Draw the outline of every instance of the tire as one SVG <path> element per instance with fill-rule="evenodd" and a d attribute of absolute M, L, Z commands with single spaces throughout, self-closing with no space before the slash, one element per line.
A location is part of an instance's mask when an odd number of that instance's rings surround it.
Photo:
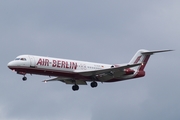
<path fill-rule="evenodd" d="M 95 82 L 91 82 L 91 86 L 92 88 L 97 87 L 98 83 L 97 85 L 97 82 L 93 81 Z"/>
<path fill-rule="evenodd" d="M 25 81 L 27 80 L 27 77 L 23 77 L 22 80 Z"/>
<path fill-rule="evenodd" d="M 72 88 L 73 91 L 75 91 L 79 90 L 79 86 L 77 85 L 73 85 Z"/>

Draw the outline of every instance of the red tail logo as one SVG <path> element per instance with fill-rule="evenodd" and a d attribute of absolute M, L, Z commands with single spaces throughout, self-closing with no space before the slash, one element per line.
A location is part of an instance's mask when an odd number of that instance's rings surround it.
<path fill-rule="evenodd" d="M 137 64 L 135 63 L 139 63 L 138 62 L 141 58 L 143 56 L 139 56 L 139 58 L 138 56 L 134 63 Z"/>

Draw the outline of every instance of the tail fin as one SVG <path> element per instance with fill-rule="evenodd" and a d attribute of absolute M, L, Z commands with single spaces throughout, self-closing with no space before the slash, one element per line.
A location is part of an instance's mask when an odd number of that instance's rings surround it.
<path fill-rule="evenodd" d="M 150 51 L 142 49 L 140 50 L 138 50 L 136 54 L 134 56 L 129 63 L 131 64 L 142 63 L 144 63 L 140 66 L 138 66 L 131 69 L 133 69 L 137 71 L 137 70 L 140 71 L 144 71 L 144 69 L 151 55 L 153 55 L 155 53 L 163 52 L 174 51 L 172 50 L 164 50 L 154 51 Z"/>

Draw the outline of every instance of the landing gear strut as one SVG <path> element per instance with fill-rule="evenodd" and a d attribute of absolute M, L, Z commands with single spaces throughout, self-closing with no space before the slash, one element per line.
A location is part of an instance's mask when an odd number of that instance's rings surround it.
<path fill-rule="evenodd" d="M 92 88 L 97 87 L 98 83 L 97 85 L 97 82 L 93 81 L 92 83 L 91 81 L 91 86 Z"/>
<path fill-rule="evenodd" d="M 72 86 L 72 90 L 75 91 L 79 90 L 79 86 L 75 84 L 75 85 Z"/>
<path fill-rule="evenodd" d="M 22 79 L 24 81 L 28 80 L 26 79 L 28 78 L 24 76 Z"/>

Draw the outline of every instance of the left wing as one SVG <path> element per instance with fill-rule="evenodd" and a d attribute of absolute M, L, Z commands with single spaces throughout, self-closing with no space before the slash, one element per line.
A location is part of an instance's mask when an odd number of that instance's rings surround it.
<path fill-rule="evenodd" d="M 104 81 L 111 79 L 113 76 L 113 78 L 122 77 L 120 76 L 124 74 L 124 69 L 133 67 L 138 66 L 144 64 L 142 63 L 138 63 L 136 64 L 129 64 L 114 68 L 103 69 L 90 71 L 83 71 L 83 72 L 81 71 L 77 72 L 79 71 L 75 72 L 80 75 L 88 77 L 92 77 L 97 75 L 100 76 L 98 75 L 102 76 L 98 78 L 99 80 Z M 47 83 L 45 82 L 56 81 L 60 81 L 67 84 L 72 84 L 83 85 L 87 85 L 87 82 L 83 80 L 78 79 L 76 80 L 71 78 L 63 77 L 55 77 L 57 78 L 53 78 L 48 80 L 41 81 L 43 82 Z"/>
<path fill-rule="evenodd" d="M 86 81 L 80 80 L 74 80 L 70 78 L 57 77 L 52 79 L 41 81 L 43 82 L 47 83 L 45 82 L 56 81 L 60 81 L 67 84 L 72 84 L 83 85 L 87 85 Z"/>
<path fill-rule="evenodd" d="M 128 64 L 118 67 L 114 68 L 113 66 L 113 68 L 103 69 L 91 71 L 84 71 L 76 72 L 79 74 L 86 77 L 90 77 L 92 79 L 96 79 L 102 82 L 104 82 L 114 78 L 119 78 L 126 74 L 126 70 L 125 69 L 141 65 L 143 65 L 143 63 L 137 63 L 135 64 Z"/>
<path fill-rule="evenodd" d="M 124 69 L 133 67 L 141 65 L 143 65 L 143 63 L 138 63 L 134 64 L 129 64 L 114 68 L 115 67 L 112 68 L 104 69 L 89 71 L 84 71 L 86 72 L 82 71 L 78 71 L 80 72 L 77 71 L 78 75 L 79 74 L 83 76 L 93 76 L 106 73 L 114 73 L 123 74 L 124 73 Z"/>

